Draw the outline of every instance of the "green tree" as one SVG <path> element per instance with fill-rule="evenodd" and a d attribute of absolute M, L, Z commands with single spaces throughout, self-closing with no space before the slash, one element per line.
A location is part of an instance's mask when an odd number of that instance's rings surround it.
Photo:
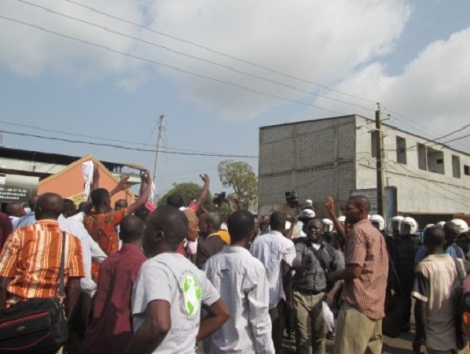
<path fill-rule="evenodd" d="M 251 166 L 244 162 L 225 160 L 219 163 L 218 168 L 219 177 L 224 187 L 232 187 L 240 202 L 240 206 L 244 209 L 248 209 L 255 206 L 257 204 L 258 192 L 258 180 Z"/>
<path fill-rule="evenodd" d="M 158 202 L 159 207 L 166 204 L 167 197 L 173 194 L 178 195 L 182 197 L 184 202 L 184 205 L 187 206 L 194 200 L 198 198 L 202 191 L 202 187 L 192 182 L 183 182 L 185 183 L 174 184 L 173 188 L 167 192 L 164 196 L 162 196 Z M 203 206 L 210 211 L 213 207 L 212 198 L 209 192 Z"/>

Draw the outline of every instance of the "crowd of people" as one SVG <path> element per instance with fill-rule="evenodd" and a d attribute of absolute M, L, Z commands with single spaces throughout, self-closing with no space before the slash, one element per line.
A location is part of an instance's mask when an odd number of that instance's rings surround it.
<path fill-rule="evenodd" d="M 257 217 L 248 211 L 237 208 L 228 215 L 221 215 L 217 210 L 206 210 L 204 203 L 209 191 L 209 176 L 202 175 L 203 187 L 200 196 L 185 207 L 182 196 L 170 195 L 164 205 L 156 207 L 148 202 L 152 181 L 149 171 L 142 171 L 139 195 L 131 205 L 122 199 L 112 205 L 110 196 L 129 187 L 125 175 L 112 191 L 99 187 L 99 171 L 95 168 L 89 201 L 79 206 L 53 192 L 31 197 L 27 209 L 20 203 L 9 203 L 0 215 L 0 310 L 29 298 L 51 297 L 57 295 L 61 250 L 65 249 L 66 312 L 69 324 L 69 340 L 61 351 L 72 354 L 130 353 L 283 353 L 283 338 L 295 337 L 296 353 L 326 353 L 326 338 L 334 340 L 334 354 L 382 353 L 383 340 L 382 321 L 387 315 L 387 304 L 391 298 L 398 297 L 407 305 L 400 325 L 403 331 L 409 331 L 412 302 L 415 298 L 415 337 L 410 349 L 419 354 L 424 344 L 428 353 L 468 353 L 467 343 L 458 349 L 455 334 L 455 312 L 453 299 L 458 278 L 457 264 L 465 269 L 470 254 L 468 225 L 459 219 L 425 227 L 424 237 L 417 236 L 417 222 L 409 217 L 394 217 L 387 233 L 382 215 L 369 215 L 371 202 L 364 196 L 352 196 L 341 209 L 343 216 L 337 216 L 335 201 L 330 197 L 324 202 L 329 218 L 317 218 L 311 202 L 297 215 L 277 211 Z"/>

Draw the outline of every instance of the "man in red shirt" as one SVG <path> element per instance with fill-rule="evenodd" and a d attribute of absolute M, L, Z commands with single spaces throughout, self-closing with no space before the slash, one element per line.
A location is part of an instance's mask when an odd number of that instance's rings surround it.
<path fill-rule="evenodd" d="M 142 264 L 147 259 L 142 252 L 142 235 L 144 223 L 138 216 L 128 215 L 121 220 L 119 236 L 123 243 L 121 249 L 104 260 L 101 265 L 97 292 L 94 298 L 93 317 L 92 323 L 87 332 L 81 349 L 82 353 L 106 354 L 110 353 L 117 354 L 124 353 L 129 344 L 133 334 L 132 325 L 131 302 L 132 288 Z"/>

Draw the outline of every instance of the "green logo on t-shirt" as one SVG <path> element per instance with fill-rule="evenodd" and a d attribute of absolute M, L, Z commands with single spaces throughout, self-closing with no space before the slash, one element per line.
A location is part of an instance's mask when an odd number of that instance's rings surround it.
<path fill-rule="evenodd" d="M 195 315 L 198 311 L 200 306 L 201 298 L 201 289 L 198 280 L 192 275 L 189 274 L 184 277 L 183 282 L 183 287 L 185 306 L 187 313 L 191 316 Z"/>

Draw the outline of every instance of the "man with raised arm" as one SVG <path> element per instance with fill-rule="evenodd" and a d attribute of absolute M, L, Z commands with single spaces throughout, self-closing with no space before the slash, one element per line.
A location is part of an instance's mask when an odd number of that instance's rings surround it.
<path fill-rule="evenodd" d="M 345 269 L 329 273 L 328 278 L 331 283 L 340 280 L 344 280 L 342 295 L 343 304 L 338 315 L 337 327 L 334 350 L 334 354 L 361 354 L 365 353 L 378 354 L 382 353 L 382 319 L 385 315 L 384 310 L 385 295 L 387 284 L 389 260 L 385 240 L 380 231 L 376 229 L 368 219 L 368 215 L 370 208 L 370 202 L 366 196 L 356 196 L 349 198 L 345 207 L 346 224 L 351 224 L 352 228 L 346 238 Z"/>
<path fill-rule="evenodd" d="M 119 241 L 117 227 L 124 216 L 132 214 L 138 209 L 144 206 L 150 194 L 151 188 L 151 177 L 149 171 L 145 171 L 141 172 L 141 182 L 146 184 L 146 188 L 136 201 L 127 208 L 122 208 L 116 211 L 112 209 L 110 192 L 103 188 L 94 189 L 91 193 L 91 200 L 94 206 L 95 212 L 85 217 L 84 223 L 85 227 L 89 233 L 107 255 L 114 253 L 119 249 Z M 92 270 L 93 279 L 97 280 L 99 275 L 99 264 L 93 261 Z M 127 179 L 123 178 L 114 190 L 127 188 Z M 99 176 L 95 171 L 95 178 Z"/>

